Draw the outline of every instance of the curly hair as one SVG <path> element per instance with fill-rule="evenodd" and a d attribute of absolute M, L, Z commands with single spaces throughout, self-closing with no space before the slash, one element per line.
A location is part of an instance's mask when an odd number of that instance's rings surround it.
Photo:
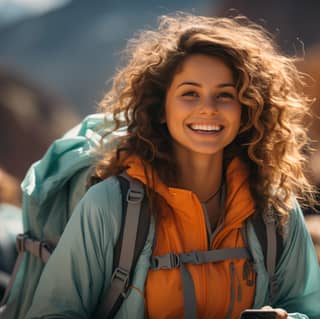
<path fill-rule="evenodd" d="M 292 196 L 296 196 L 302 203 L 314 203 L 314 188 L 305 176 L 307 162 L 308 140 L 303 120 L 309 111 L 311 100 L 303 94 L 301 89 L 305 84 L 304 76 L 295 68 L 295 59 L 281 54 L 269 33 L 262 27 L 241 16 L 228 18 L 196 16 L 184 13 L 178 13 L 172 16 L 162 16 L 157 30 L 144 30 L 129 42 L 126 51 L 129 62 L 115 76 L 112 89 L 106 94 L 100 104 L 100 111 L 113 116 L 116 131 L 124 120 L 128 128 L 127 135 L 121 139 L 113 153 L 109 153 L 97 164 L 95 174 L 99 180 L 122 171 L 124 161 L 131 155 L 138 155 L 142 163 L 151 165 L 163 182 L 169 184 L 175 181 L 176 163 L 172 154 L 172 142 L 166 126 L 162 122 L 166 92 L 175 74 L 186 58 L 192 54 L 203 54 L 220 58 L 230 67 L 235 78 L 239 101 L 242 105 L 241 127 L 238 136 L 224 151 L 224 166 L 236 155 L 249 167 L 249 185 L 258 210 L 264 212 L 271 206 L 279 213 L 281 224 L 286 222 L 289 212 L 293 205 Z"/>

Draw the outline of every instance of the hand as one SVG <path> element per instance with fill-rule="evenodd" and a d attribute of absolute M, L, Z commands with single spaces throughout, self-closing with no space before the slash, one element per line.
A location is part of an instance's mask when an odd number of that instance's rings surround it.
<path fill-rule="evenodd" d="M 278 308 L 273 308 L 270 306 L 265 306 L 260 309 L 268 310 L 272 310 L 276 312 L 277 314 L 277 315 L 276 319 L 288 319 L 289 317 L 288 318 L 288 314 L 284 309 Z"/>

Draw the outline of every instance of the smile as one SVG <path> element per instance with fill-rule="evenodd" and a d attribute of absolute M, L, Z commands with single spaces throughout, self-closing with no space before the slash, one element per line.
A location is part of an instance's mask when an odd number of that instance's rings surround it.
<path fill-rule="evenodd" d="M 219 125 L 215 125 L 201 124 L 191 124 L 187 126 L 191 129 L 191 130 L 199 132 L 218 132 L 222 131 L 223 127 L 224 126 Z"/>

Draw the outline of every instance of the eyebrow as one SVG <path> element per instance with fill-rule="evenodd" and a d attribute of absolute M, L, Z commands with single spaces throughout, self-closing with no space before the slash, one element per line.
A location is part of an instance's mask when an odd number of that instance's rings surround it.
<path fill-rule="evenodd" d="M 179 84 L 176 88 L 178 88 L 184 85 L 191 85 L 199 87 L 203 86 L 200 83 L 188 81 L 187 82 L 183 82 Z M 235 89 L 235 84 L 233 83 L 221 83 L 216 86 L 219 88 L 230 87 L 234 87 Z"/>

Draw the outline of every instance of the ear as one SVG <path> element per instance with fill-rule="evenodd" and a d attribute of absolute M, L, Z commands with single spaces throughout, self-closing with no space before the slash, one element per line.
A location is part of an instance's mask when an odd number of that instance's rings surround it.
<path fill-rule="evenodd" d="M 165 124 L 166 122 L 166 115 L 164 110 L 162 110 L 160 117 L 160 124 Z"/>
<path fill-rule="evenodd" d="M 163 117 L 160 118 L 160 124 L 165 124 L 166 123 L 166 119 L 164 115 Z"/>

